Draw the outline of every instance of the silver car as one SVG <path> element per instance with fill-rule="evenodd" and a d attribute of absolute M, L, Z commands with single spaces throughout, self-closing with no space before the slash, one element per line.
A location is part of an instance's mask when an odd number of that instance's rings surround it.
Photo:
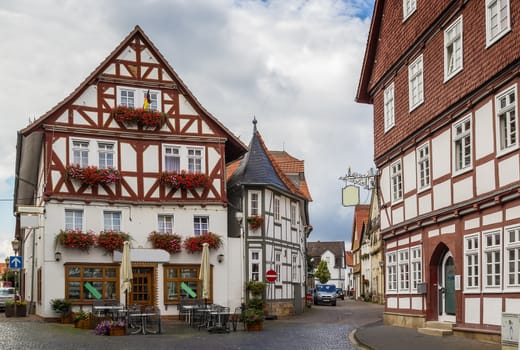
<path fill-rule="evenodd" d="M 317 286 L 316 284 L 315 304 L 325 303 L 334 306 L 336 306 L 336 286 L 332 284 L 318 284 Z"/>
<path fill-rule="evenodd" d="M 13 301 L 15 300 L 15 288 L 13 287 L 0 287 L 0 310 L 5 310 L 6 302 Z"/>

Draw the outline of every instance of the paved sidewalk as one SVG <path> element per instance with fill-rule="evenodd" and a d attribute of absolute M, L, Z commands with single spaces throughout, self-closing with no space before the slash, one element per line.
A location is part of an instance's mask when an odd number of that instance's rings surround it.
<path fill-rule="evenodd" d="M 446 349 L 453 350 L 497 350 L 501 349 L 501 345 L 481 342 L 469 339 L 462 336 L 450 336 L 440 337 L 427 335 L 417 332 L 416 329 L 392 326 L 380 325 L 370 326 L 359 328 L 353 332 L 353 337 L 359 344 L 362 347 L 374 350 L 398 350 L 409 349 L 432 350 Z"/>

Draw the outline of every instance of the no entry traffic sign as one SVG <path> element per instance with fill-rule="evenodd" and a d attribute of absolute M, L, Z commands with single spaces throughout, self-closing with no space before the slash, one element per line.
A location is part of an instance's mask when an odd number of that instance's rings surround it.
<path fill-rule="evenodd" d="M 276 281 L 277 277 L 277 273 L 276 271 L 271 269 L 266 272 L 266 277 L 267 281 L 271 283 Z"/>

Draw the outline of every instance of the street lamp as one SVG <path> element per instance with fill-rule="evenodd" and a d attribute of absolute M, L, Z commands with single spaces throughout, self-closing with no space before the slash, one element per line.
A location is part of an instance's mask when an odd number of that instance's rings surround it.
<path fill-rule="evenodd" d="M 18 239 L 14 239 L 11 243 L 13 250 L 15 254 L 16 256 L 18 252 L 20 247 L 20 241 Z"/>

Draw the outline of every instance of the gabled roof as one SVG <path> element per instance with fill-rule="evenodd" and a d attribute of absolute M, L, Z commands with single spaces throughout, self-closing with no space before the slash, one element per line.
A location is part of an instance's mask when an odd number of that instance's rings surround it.
<path fill-rule="evenodd" d="M 346 251 L 345 254 L 345 262 L 346 266 L 353 266 L 353 255 L 351 251 Z"/>
<path fill-rule="evenodd" d="M 371 102 L 368 90 L 372 74 L 373 62 L 375 57 L 381 24 L 382 16 L 383 16 L 384 0 L 375 0 L 374 9 L 370 28 L 361 72 L 360 80 L 359 82 L 355 100 L 361 103 L 373 103 Z"/>
<path fill-rule="evenodd" d="M 90 75 L 69 95 L 50 110 L 24 129 L 20 131 L 24 136 L 36 130 L 40 129 L 47 119 L 56 113 L 68 103 L 75 100 L 79 96 L 87 89 L 89 85 L 94 84 L 98 78 L 109 66 L 113 61 L 117 59 L 124 49 L 129 46 L 136 37 L 145 45 L 160 63 L 167 73 L 171 75 L 180 92 L 198 108 L 200 109 L 205 117 L 219 128 L 227 138 L 226 147 L 226 161 L 235 160 L 247 150 L 246 146 L 229 130 L 215 117 L 204 108 L 169 64 L 165 58 L 146 35 L 139 26 L 135 26 L 134 30 L 128 34 L 128 35 Z"/>
<path fill-rule="evenodd" d="M 367 229 L 370 205 L 356 205 L 354 211 L 354 216 L 352 232 L 352 251 L 359 249 L 361 245 L 360 242 L 363 231 Z"/>
<path fill-rule="evenodd" d="M 316 242 L 307 242 L 306 249 L 307 247 L 307 255 L 310 257 L 320 257 L 324 252 L 329 251 L 334 254 L 336 258 L 344 256 L 345 247 L 345 243 L 342 241 L 336 241 L 324 242 L 318 241 Z"/>
<path fill-rule="evenodd" d="M 284 152 L 286 154 L 277 153 L 276 156 L 268 150 L 256 126 L 256 118 L 253 122 L 254 126 L 253 135 L 249 147 L 249 151 L 240 159 L 227 165 L 228 183 L 229 188 L 236 185 L 249 185 L 272 186 L 280 190 L 299 197 L 308 201 L 312 201 L 303 174 L 303 172 L 298 174 L 302 179 L 298 186 L 289 178 L 293 170 L 303 170 L 303 162 L 296 159 Z M 282 168 L 291 173 L 282 171 Z"/>

